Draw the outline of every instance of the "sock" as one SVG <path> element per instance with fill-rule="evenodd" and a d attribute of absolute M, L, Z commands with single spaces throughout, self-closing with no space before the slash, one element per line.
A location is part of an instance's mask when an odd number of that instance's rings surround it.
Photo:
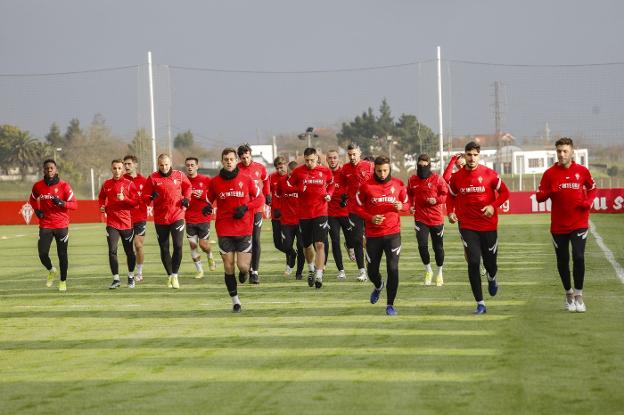
<path fill-rule="evenodd" d="M 213 255 L 212 251 L 208 254 L 208 258 L 213 259 Z"/>
<path fill-rule="evenodd" d="M 198 261 L 194 262 L 195 267 L 198 272 L 203 272 L 203 268 L 202 263 L 201 261 Z"/>
<path fill-rule="evenodd" d="M 234 274 L 224 274 L 224 280 L 230 297 L 237 297 L 237 284 L 236 279 Z"/>
<path fill-rule="evenodd" d="M 120 281 L 120 279 L 119 274 L 115 274 L 114 276 L 113 274 L 113 279 L 116 281 Z"/>
<path fill-rule="evenodd" d="M 365 268 L 361 268 L 360 267 L 359 272 L 362 273 L 366 272 Z"/>
<path fill-rule="evenodd" d="M 580 289 L 574 289 L 574 292 L 575 296 L 581 296 L 583 295 L 582 291 L 583 291 L 582 289 L 578 290 Z"/>
<path fill-rule="evenodd" d="M 137 275 L 142 275 L 142 268 L 143 264 L 137 264 L 136 267 Z"/>
<path fill-rule="evenodd" d="M 238 304 L 240 305 L 241 303 L 239 299 L 238 295 L 234 295 L 236 296 L 231 296 L 231 299 L 234 306 L 234 304 Z"/>
<path fill-rule="evenodd" d="M 425 265 L 425 269 L 427 273 L 432 273 L 432 268 L 430 263 Z"/>
<path fill-rule="evenodd" d="M 173 278 L 177 278 L 178 276 L 178 274 L 176 273 L 172 273 L 171 277 Z"/>
<path fill-rule="evenodd" d="M 134 276 L 134 272 L 129 272 L 128 274 L 128 278 L 132 278 L 133 280 Z"/>
<path fill-rule="evenodd" d="M 437 272 L 438 275 L 442 275 L 443 270 L 443 266 L 439 266 Z"/>
<path fill-rule="evenodd" d="M 310 272 L 314 272 L 315 271 L 315 267 L 313 263 L 309 263 L 308 266 Z"/>
<path fill-rule="evenodd" d="M 322 279 L 323 275 L 323 270 L 321 269 L 316 269 L 316 274 L 315 278 L 318 279 Z"/>
<path fill-rule="evenodd" d="M 495 280 L 495 276 L 493 277 L 490 276 L 488 272 L 487 277 L 488 281 L 491 281 Z"/>
<path fill-rule="evenodd" d="M 252 270 L 251 273 L 257 275 L 258 275 L 258 271 L 254 270 Z"/>
<path fill-rule="evenodd" d="M 484 305 L 485 305 L 485 303 L 482 299 L 482 301 L 478 301 L 477 304 Z"/>

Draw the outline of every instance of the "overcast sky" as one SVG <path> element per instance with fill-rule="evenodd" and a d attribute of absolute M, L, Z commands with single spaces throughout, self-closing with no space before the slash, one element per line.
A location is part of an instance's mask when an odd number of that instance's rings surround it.
<path fill-rule="evenodd" d="M 55 120 L 64 128 L 73 116 L 88 124 L 96 113 L 101 113 L 116 134 L 130 137 L 137 127 L 148 126 L 146 72 L 146 51 L 151 50 L 156 64 L 157 133 L 161 137 L 170 123 L 174 134 L 189 127 L 206 145 L 261 138 L 272 134 L 302 130 L 309 125 L 334 127 L 387 98 L 394 114 L 413 113 L 437 131 L 434 58 L 436 46 L 441 46 L 444 60 L 532 65 L 624 62 L 623 1 L 397 1 L 335 0 L 291 1 L 167 1 L 1 0 L 0 5 L 0 74 L 42 74 L 127 66 L 132 68 L 106 72 L 49 76 L 0 76 L 0 123 L 13 123 L 41 137 Z M 622 133 L 624 66 L 538 68 L 486 66 L 448 63 L 445 67 L 445 129 L 457 134 L 486 133 L 494 129 L 492 82 L 503 82 L 502 105 L 504 128 L 518 135 L 537 134 L 546 121 L 554 131 L 580 130 L 593 123 L 604 128 L 604 134 Z M 279 74 L 196 71 L 188 68 L 295 72 L 326 69 L 331 72 Z M 336 72 L 330 70 L 411 63 L 421 63 L 387 70 Z"/>

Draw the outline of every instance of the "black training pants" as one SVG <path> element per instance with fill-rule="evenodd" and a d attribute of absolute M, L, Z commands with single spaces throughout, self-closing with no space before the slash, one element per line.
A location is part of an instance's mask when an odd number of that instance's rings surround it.
<path fill-rule="evenodd" d="M 571 243 L 572 252 L 574 289 L 583 290 L 585 268 L 584 255 L 588 232 L 587 228 L 574 230 L 574 231 L 568 234 L 552 234 L 553 243 L 555 250 L 557 261 L 557 267 L 564 289 L 567 291 L 572 288 L 571 284 L 569 263 L 570 257 L 569 246 Z"/>
<path fill-rule="evenodd" d="M 112 275 L 119 275 L 119 269 L 117 253 L 119 239 L 121 238 L 123 247 L 127 260 L 128 271 L 133 273 L 136 263 L 136 256 L 133 248 L 134 230 L 132 229 L 121 230 L 108 226 L 106 228 L 109 259 L 109 263 Z"/>
<path fill-rule="evenodd" d="M 168 275 L 177 274 L 179 270 L 182 259 L 182 255 L 185 221 L 181 219 L 169 225 L 163 225 L 155 224 L 155 227 L 160 250 L 161 261 Z M 173 247 L 173 255 L 170 254 L 169 235 L 171 236 Z"/>
<path fill-rule="evenodd" d="M 387 275 L 386 288 L 388 305 L 393 305 L 398 290 L 399 280 L 399 258 L 401 247 L 401 236 L 398 232 L 397 234 L 387 235 L 379 237 L 367 237 L 366 242 L 366 253 L 368 265 L 368 274 L 369 278 L 376 288 L 380 288 L 382 281 L 379 269 L 382 255 L 385 253 L 386 259 Z"/>
<path fill-rule="evenodd" d="M 461 238 L 467 253 L 468 273 L 470 284 L 475 300 L 478 302 L 483 300 L 480 271 L 480 262 L 482 257 L 485 269 L 491 278 L 495 278 L 497 271 L 497 252 L 498 248 L 497 235 L 497 231 L 478 231 L 466 229 L 460 229 Z"/>
<path fill-rule="evenodd" d="M 50 247 L 53 239 L 56 241 L 57 253 L 59 259 L 60 277 L 60 281 L 65 281 L 67 276 L 68 266 L 68 228 L 51 229 L 45 228 L 39 228 L 38 253 L 41 262 L 47 270 L 51 270 L 53 266 L 49 254 Z"/>

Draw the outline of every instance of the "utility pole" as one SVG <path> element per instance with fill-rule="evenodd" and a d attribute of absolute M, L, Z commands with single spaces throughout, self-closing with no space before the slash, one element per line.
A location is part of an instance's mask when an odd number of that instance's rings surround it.
<path fill-rule="evenodd" d="M 494 112 L 495 128 L 496 150 L 497 148 L 496 157 L 496 170 L 499 174 L 503 174 L 502 161 L 501 146 L 502 130 L 502 106 L 503 104 L 501 99 L 502 85 L 501 81 L 496 81 L 493 83 L 494 95 Z"/>

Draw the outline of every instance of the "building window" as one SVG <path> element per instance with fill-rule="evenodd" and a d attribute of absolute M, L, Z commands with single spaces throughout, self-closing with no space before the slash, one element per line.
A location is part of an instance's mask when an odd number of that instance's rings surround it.
<path fill-rule="evenodd" d="M 544 167 L 544 159 L 542 158 L 529 158 L 528 160 L 528 164 L 529 168 L 539 168 Z"/>

